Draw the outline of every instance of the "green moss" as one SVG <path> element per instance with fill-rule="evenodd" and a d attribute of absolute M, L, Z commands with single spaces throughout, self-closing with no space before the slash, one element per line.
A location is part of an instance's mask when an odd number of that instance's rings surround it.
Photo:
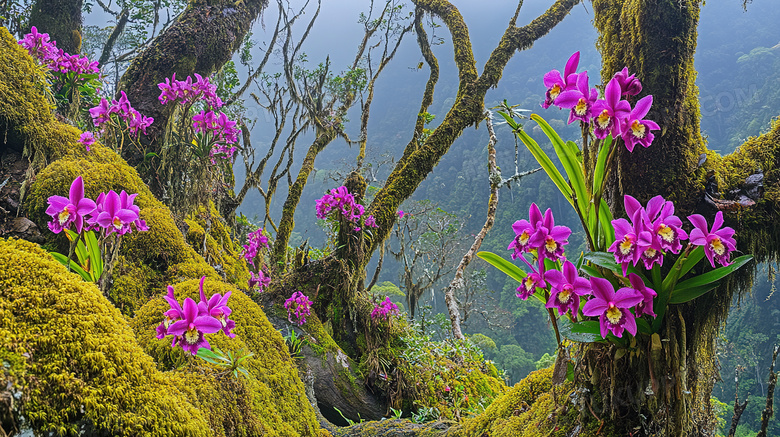
<path fill-rule="evenodd" d="M 17 360 L 15 367 L 26 400 L 16 413 L 22 413 L 32 427 L 42 433 L 77 436 L 82 432 L 106 435 L 212 436 L 205 417 L 155 365 L 136 343 L 133 333 L 118 310 L 105 299 L 95 285 L 84 282 L 35 245 L 24 241 L 0 239 L 0 315 L 0 350 L 26 358 L 21 368 Z"/>
<path fill-rule="evenodd" d="M 247 264 L 241 255 L 239 246 L 233 240 L 226 222 L 220 215 L 213 203 L 209 202 L 208 208 L 203 206 L 199 207 L 185 222 L 189 227 L 187 234 L 187 241 L 210 265 L 223 272 L 226 280 L 245 289 L 249 279 L 249 272 L 247 268 Z M 208 234 L 204 228 L 209 228 Z"/>
<path fill-rule="evenodd" d="M 235 338 L 231 339 L 221 333 L 210 335 L 208 339 L 212 345 L 224 350 L 251 352 L 255 355 L 244 362 L 250 373 L 250 378 L 218 377 L 218 369 L 210 368 L 187 355 L 180 349 L 171 349 L 170 338 L 160 340 L 156 338 L 155 328 L 160 322 L 167 305 L 162 298 L 155 298 L 139 309 L 131 323 L 141 345 L 155 360 L 162 369 L 174 369 L 182 377 L 181 388 L 188 387 L 198 394 L 195 402 L 202 411 L 207 411 L 213 428 L 224 431 L 226 435 L 257 435 L 280 436 L 317 435 L 319 428 L 313 411 L 310 406 L 293 360 L 289 356 L 288 349 L 281 336 L 268 321 L 262 311 L 248 296 L 229 285 L 210 277 L 206 280 L 204 288 L 207 298 L 213 294 L 232 292 L 229 305 L 233 311 L 230 317 L 236 322 Z M 199 295 L 198 280 L 190 280 L 173 286 L 177 299 L 183 301 L 186 297 L 197 299 Z M 212 378 L 203 378 L 204 368 L 207 375 L 211 373 Z"/>

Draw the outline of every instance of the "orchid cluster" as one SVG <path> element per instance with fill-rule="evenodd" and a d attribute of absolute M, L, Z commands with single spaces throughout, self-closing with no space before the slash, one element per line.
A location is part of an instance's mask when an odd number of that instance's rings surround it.
<path fill-rule="evenodd" d="M 529 208 L 529 220 L 517 220 L 513 225 L 516 236 L 508 247 L 514 259 L 520 258 L 531 268 L 531 272 L 525 276 L 517 290 L 517 296 L 525 301 L 539 290 L 550 291 L 546 304 L 547 309 L 557 309 L 559 317 L 570 311 L 572 319 L 576 321 L 579 317 L 581 298 L 591 296 L 582 309 L 582 314 L 586 316 L 598 316 L 601 335 L 605 338 L 608 331 L 620 338 L 625 330 L 635 336 L 637 328 L 634 314 L 629 310 L 634 306 L 636 315 L 648 314 L 653 315 L 652 310 L 653 299 L 657 293 L 647 287 L 637 275 L 629 276 L 631 287 L 622 287 L 616 292 L 612 284 L 608 280 L 596 277 L 588 279 L 579 276 L 577 269 L 572 262 L 566 259 L 563 252 L 571 231 L 567 226 L 555 226 L 552 212 L 548 208 L 543 217 L 536 203 Z M 523 253 L 531 253 L 539 259 L 538 269 L 523 257 Z M 544 270 L 544 259 L 561 264 L 560 270 L 552 269 Z"/>
<path fill-rule="evenodd" d="M 158 101 L 163 105 L 169 102 L 177 102 L 182 105 L 190 105 L 202 99 L 209 106 L 215 108 L 223 107 L 223 103 L 216 93 L 217 89 L 216 85 L 211 83 L 208 77 L 204 78 L 195 72 L 195 82 L 193 82 L 192 77 L 188 76 L 186 80 L 182 81 L 177 81 L 174 73 L 171 79 L 166 78 L 164 83 L 159 83 L 158 87 L 161 91 Z"/>
<path fill-rule="evenodd" d="M 98 61 L 90 62 L 86 56 L 82 57 L 78 55 L 71 55 L 56 47 L 56 41 L 50 41 L 50 36 L 46 33 L 39 33 L 36 27 L 32 25 L 30 33 L 26 34 L 23 39 L 17 42 L 34 58 L 41 64 L 49 68 L 52 72 L 65 74 L 72 73 L 76 75 L 91 74 L 99 74 Z"/>
<path fill-rule="evenodd" d="M 80 175 L 71 184 L 68 198 L 60 196 L 50 196 L 47 201 L 49 205 L 45 213 L 53 218 L 48 224 L 49 229 L 56 234 L 73 226 L 79 235 L 83 230 L 101 231 L 105 237 L 113 233 L 122 235 L 132 232 L 133 227 L 138 231 L 147 231 L 148 227 L 145 221 L 140 219 L 140 208 L 133 203 L 137 194 L 127 194 L 124 190 L 119 194 L 112 190 L 107 193 L 100 193 L 96 201 L 84 197 L 84 187 L 83 180 Z"/>
<path fill-rule="evenodd" d="M 129 134 L 134 137 L 138 136 L 139 131 L 146 135 L 146 129 L 153 123 L 154 119 L 150 117 L 145 117 L 132 107 L 124 91 L 120 91 L 121 96 L 119 100 L 112 100 L 110 104 L 107 99 L 103 98 L 98 106 L 89 109 L 90 116 L 92 117 L 94 126 L 102 129 L 98 132 L 104 132 L 102 126 L 107 123 L 113 123 L 116 127 L 120 127 L 119 120 L 123 121 Z M 117 118 L 112 120 L 112 114 L 116 114 Z"/>
<path fill-rule="evenodd" d="M 288 321 L 293 322 L 292 317 L 294 314 L 297 325 L 303 325 L 306 321 L 306 316 L 311 315 L 311 307 L 312 303 L 306 295 L 299 291 L 296 291 L 292 296 L 285 301 L 284 306 L 287 310 L 288 314 Z"/>
<path fill-rule="evenodd" d="M 331 189 L 329 194 L 325 194 L 321 198 L 316 200 L 316 216 L 320 219 L 328 219 L 335 210 L 352 225 L 354 231 L 358 232 L 362 230 L 360 223 L 361 218 L 364 218 L 363 225 L 368 228 L 377 228 L 378 226 L 373 215 L 364 216 L 365 210 L 363 205 L 359 204 L 345 186 L 341 186 L 337 188 Z"/>
<path fill-rule="evenodd" d="M 254 266 L 254 260 L 257 256 L 259 249 L 268 248 L 269 246 L 269 242 L 268 237 L 264 235 L 264 228 L 260 228 L 247 234 L 247 240 L 248 244 L 244 245 L 242 255 L 250 264 Z"/>
<path fill-rule="evenodd" d="M 184 80 L 176 80 L 175 74 L 170 78 L 166 78 L 164 82 L 158 84 L 161 93 L 157 100 L 164 105 L 170 102 L 177 102 L 187 108 L 185 113 L 189 113 L 189 108 L 196 103 L 202 103 L 207 107 L 191 117 L 192 127 L 195 133 L 200 135 L 197 139 L 199 145 L 207 151 L 212 165 L 216 164 L 216 158 L 232 160 L 237 150 L 236 144 L 241 130 L 236 127 L 237 122 L 229 119 L 225 113 L 213 111 L 223 106 L 223 102 L 216 94 L 217 86 L 209 81 L 208 77 L 203 77 L 196 73 L 195 81 L 189 76 Z"/>
<path fill-rule="evenodd" d="M 186 298 L 181 306 L 175 297 L 173 286 L 167 286 L 168 293 L 164 298 L 171 308 L 164 313 L 164 319 L 156 329 L 158 339 L 162 339 L 169 335 L 173 336 L 171 347 L 181 346 L 184 351 L 196 355 L 200 348 L 212 349 L 209 342 L 205 339 L 205 335 L 221 331 L 230 338 L 234 338 L 235 334 L 231 331 L 235 328 L 235 321 L 228 319 L 232 311 L 226 304 L 232 292 L 230 290 L 223 296 L 217 292 L 207 300 L 203 288 L 206 277 L 204 275 L 199 282 L 200 300 L 197 304 L 192 298 Z"/>
<path fill-rule="evenodd" d="M 391 315 L 396 316 L 400 315 L 399 309 L 397 305 L 391 301 L 389 297 L 386 297 L 385 300 L 377 304 L 372 311 L 370 316 L 372 320 L 382 319 L 383 320 L 388 320 Z"/>
<path fill-rule="evenodd" d="M 653 197 L 644 209 L 633 196 L 625 195 L 624 200 L 625 209 L 631 220 L 621 219 L 611 221 L 615 231 L 615 240 L 608 250 L 614 254 L 616 262 L 621 264 L 624 277 L 629 264 L 636 266 L 640 258 L 648 271 L 656 264 L 662 267 L 664 252 L 677 254 L 682 250 L 682 241 L 688 240 L 688 235 L 682 228 L 682 221 L 674 215 L 674 204 L 670 201 L 666 201 L 660 196 Z M 729 227 L 723 227 L 723 212 L 717 211 L 712 229 L 709 229 L 705 218 L 697 213 L 688 217 L 694 228 L 691 233 L 691 245 L 703 246 L 705 254 L 714 269 L 716 260 L 722 266 L 730 265 L 730 253 L 736 249 L 736 244 L 733 238 L 735 231 Z"/>
<path fill-rule="evenodd" d="M 620 98 L 638 95 L 642 90 L 641 82 L 633 74 L 629 75 L 627 67 L 615 74 L 605 87 L 603 99 L 598 99 L 598 89 L 589 87 L 588 71 L 576 72 L 581 53 L 576 52 L 569 59 L 562 74 L 556 69 L 545 74 L 543 82 L 547 88 L 545 101 L 542 105 L 545 109 L 553 105 L 570 110 L 568 124 L 577 120 L 593 126 L 593 136 L 602 140 L 611 134 L 613 138 L 621 137 L 628 150 L 632 151 L 638 143 L 646 148 L 653 142 L 654 135 L 651 131 L 660 129 L 659 125 L 651 120 L 644 119 L 650 109 L 653 99 L 651 95 L 641 98 L 632 110 L 629 102 Z"/>
<path fill-rule="evenodd" d="M 258 272 L 250 271 L 250 278 L 248 284 L 250 289 L 258 288 L 261 293 L 266 287 L 270 284 L 271 278 L 262 269 L 262 265 L 256 267 L 255 262 L 258 255 L 258 251 L 269 247 L 269 241 L 268 237 L 264 235 L 264 228 L 260 228 L 247 234 L 247 244 L 243 246 L 242 256 L 252 267 L 257 269 Z"/>

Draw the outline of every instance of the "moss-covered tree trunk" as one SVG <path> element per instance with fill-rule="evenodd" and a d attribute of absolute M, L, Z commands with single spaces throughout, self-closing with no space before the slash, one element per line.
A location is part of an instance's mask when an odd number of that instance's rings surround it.
<path fill-rule="evenodd" d="M 160 153 L 162 135 L 173 112 L 173 105 L 161 105 L 158 100 L 160 91 L 157 85 L 174 74 L 181 80 L 196 73 L 206 76 L 218 71 L 241 45 L 253 22 L 267 5 L 269 0 L 250 0 L 237 2 L 225 0 L 211 1 L 193 0 L 173 24 L 154 39 L 151 45 L 134 60 L 121 79 L 118 88 L 126 92 L 133 106 L 144 115 L 154 118 L 154 122 L 148 130 L 144 141 L 147 146 L 146 152 Z M 144 155 L 133 148 L 126 148 L 123 156 L 131 165 L 136 166 L 143 161 Z M 160 191 L 160 187 L 152 185 L 153 191 Z"/>
<path fill-rule="evenodd" d="M 57 43 L 57 47 L 70 54 L 80 53 L 82 38 L 82 14 L 83 0 L 37 0 L 31 10 L 29 26 L 35 26 L 40 33 L 48 33 L 51 39 Z"/>
<path fill-rule="evenodd" d="M 603 57 L 602 79 L 604 83 L 625 66 L 642 80 L 644 89 L 637 99 L 649 94 L 653 94 L 653 108 L 647 118 L 658 121 L 661 128 L 649 149 L 639 147 L 632 153 L 620 148 L 608 189 L 611 206 L 616 215 L 623 215 L 623 195 L 630 194 L 644 203 L 657 194 L 675 202 L 678 216 L 683 217 L 695 211 L 713 217 L 715 210 L 704 207 L 704 168 L 699 168 L 699 155 L 706 151 L 699 127 L 700 116 L 694 59 L 700 4 L 700 0 L 593 0 L 595 24 L 599 33 L 598 45 Z M 596 413 L 613 420 L 624 429 L 640 427 L 645 431 L 670 436 L 687 436 L 710 435 L 714 425 L 710 404 L 711 391 L 718 374 L 714 348 L 718 330 L 727 315 L 735 285 L 723 287 L 688 304 L 669 307 L 658 338 L 638 337 L 636 347 L 618 359 L 616 349 L 600 345 L 591 346 L 583 354 L 590 380 L 586 385 L 595 390 Z M 744 251 L 749 252 L 755 245 L 752 231 L 743 227 L 733 214 L 731 220 Z M 764 203 L 776 217 L 776 201 Z M 715 169 L 724 173 L 730 169 Z M 644 422 L 638 413 L 648 418 Z"/>

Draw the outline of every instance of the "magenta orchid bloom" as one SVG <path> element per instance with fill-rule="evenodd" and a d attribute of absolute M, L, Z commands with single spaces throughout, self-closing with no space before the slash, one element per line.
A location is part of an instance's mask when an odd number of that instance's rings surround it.
<path fill-rule="evenodd" d="M 592 115 L 594 130 L 594 136 L 599 139 L 604 139 L 611 133 L 614 139 L 620 134 L 621 122 L 630 112 L 630 104 L 624 100 L 620 100 L 621 96 L 621 91 L 619 81 L 613 78 L 607 85 L 605 89 L 605 100 L 599 100 L 593 104 L 592 111 Z"/>
<path fill-rule="evenodd" d="M 512 226 L 516 236 L 506 249 L 513 250 L 512 259 L 516 259 L 526 252 L 531 250 L 530 242 L 531 238 L 537 231 L 537 229 L 543 219 L 541 212 L 536 204 L 532 203 L 529 209 L 529 220 L 517 220 Z"/>
<path fill-rule="evenodd" d="M 546 88 L 547 88 L 545 100 L 542 105 L 545 109 L 552 105 L 557 105 L 557 98 L 565 91 L 573 88 L 576 84 L 577 79 L 576 72 L 580 57 L 580 51 L 573 54 L 569 59 L 566 64 L 563 75 L 557 70 L 553 70 L 544 75 L 543 81 Z"/>
<path fill-rule="evenodd" d="M 532 247 L 539 247 L 538 254 L 540 266 L 543 266 L 543 259 L 546 258 L 553 261 L 557 261 L 563 258 L 564 245 L 568 244 L 568 238 L 571 234 L 571 229 L 565 226 L 555 226 L 552 210 L 548 208 L 541 223 L 537 228 L 536 232 L 532 237 L 529 243 Z"/>
<path fill-rule="evenodd" d="M 643 296 L 633 289 L 627 288 L 622 288 L 616 293 L 611 283 L 605 279 L 591 276 L 590 282 L 593 293 L 593 297 L 585 304 L 582 311 L 585 316 L 593 317 L 599 316 L 600 332 L 603 338 L 606 338 L 608 329 L 617 337 L 622 337 L 624 330 L 636 336 L 637 329 L 636 320 L 629 308 L 638 304 L 643 300 Z"/>
<path fill-rule="evenodd" d="M 54 219 L 47 224 L 50 230 L 55 233 L 59 233 L 68 228 L 73 224 L 77 233 L 81 233 L 85 220 L 85 216 L 93 213 L 97 207 L 94 201 L 84 197 L 84 186 L 82 177 L 78 176 L 72 183 L 69 192 L 69 198 L 58 196 L 52 196 L 47 199 L 49 206 L 45 212 Z"/>
<path fill-rule="evenodd" d="M 398 212 L 399 219 L 402 219 L 406 213 L 404 211 L 400 210 Z"/>
<path fill-rule="evenodd" d="M 376 223 L 375 218 L 373 215 L 369 215 L 364 222 L 365 226 L 372 228 L 378 228 L 378 226 Z"/>
<path fill-rule="evenodd" d="M 715 260 L 724 267 L 730 265 L 730 253 L 736 249 L 736 243 L 733 237 L 735 230 L 729 227 L 722 227 L 724 223 L 723 215 L 722 211 L 718 211 L 715 217 L 713 224 L 712 229 L 708 231 L 708 226 L 705 218 L 697 213 L 688 217 L 688 218 L 695 228 L 690 232 L 690 242 L 695 245 L 703 246 L 705 253 L 713 268 L 715 267 Z"/>
<path fill-rule="evenodd" d="M 200 298 L 201 300 L 198 304 L 199 312 L 215 318 L 221 323 L 222 328 L 222 332 L 230 338 L 236 337 L 232 331 L 235 327 L 235 321 L 227 319 L 233 311 L 227 306 L 227 302 L 233 291 L 229 291 L 223 296 L 218 293 L 214 294 L 207 302 L 203 287 L 206 277 L 204 276 L 200 279 L 199 286 Z"/>
<path fill-rule="evenodd" d="M 634 74 L 628 75 L 628 68 L 624 66 L 623 70 L 615 74 L 614 78 L 618 80 L 621 88 L 621 94 L 625 96 L 634 96 L 639 94 L 642 90 L 642 86 L 640 81 L 636 78 Z"/>
<path fill-rule="evenodd" d="M 644 231 L 640 232 L 637 244 L 637 251 L 640 255 L 639 257 L 643 262 L 646 270 L 651 270 L 656 262 L 659 266 L 663 266 L 663 249 L 660 240 L 650 232 L 649 232 L 643 223 Z"/>
<path fill-rule="evenodd" d="M 78 141 L 80 143 L 86 147 L 86 151 L 90 152 L 90 146 L 91 146 L 95 143 L 95 139 L 93 133 L 89 131 L 82 133 Z"/>
<path fill-rule="evenodd" d="M 169 334 L 168 329 L 173 322 L 184 318 L 183 311 L 175 297 L 173 287 L 169 285 L 167 288 L 168 293 L 164 298 L 170 306 L 170 309 L 164 313 L 165 318 L 156 329 L 157 334 L 156 338 L 162 339 Z M 172 346 L 173 348 L 178 338 L 174 337 Z"/>
<path fill-rule="evenodd" d="M 615 261 L 622 265 L 623 275 L 626 275 L 628 264 L 632 262 L 635 266 L 641 255 L 638 249 L 639 237 L 642 229 L 637 229 L 636 224 L 641 223 L 641 211 L 636 211 L 632 219 L 633 223 L 629 223 L 626 219 L 618 219 L 611 222 L 615 230 L 615 240 L 607 250 L 615 255 Z"/>
<path fill-rule="evenodd" d="M 267 288 L 271 281 L 271 278 L 261 270 L 259 270 L 256 276 L 254 272 L 250 272 L 250 278 L 248 282 L 249 289 L 253 289 L 254 287 L 258 287 L 259 292 L 263 292 Z"/>
<path fill-rule="evenodd" d="M 688 235 L 682 228 L 682 221 L 674 215 L 674 204 L 670 201 L 665 201 L 661 195 L 654 197 L 648 201 L 646 209 L 646 224 L 654 238 L 657 238 L 663 251 L 670 251 L 676 254 L 680 252 L 682 245 L 681 241 L 688 239 Z M 627 213 L 630 217 L 638 210 L 642 208 L 640 203 L 633 196 L 626 195 L 624 201 Z"/>
<path fill-rule="evenodd" d="M 107 99 L 102 98 L 98 106 L 89 109 L 89 113 L 93 120 L 94 126 L 99 126 L 104 123 L 109 121 L 112 108 Z"/>
<path fill-rule="evenodd" d="M 392 302 L 388 296 L 384 301 L 376 305 L 372 311 L 370 316 L 372 320 L 381 319 L 387 320 L 391 315 L 398 316 L 400 312 L 397 305 Z"/>
<path fill-rule="evenodd" d="M 653 97 L 649 95 L 638 101 L 634 109 L 630 111 L 621 129 L 621 135 L 628 150 L 631 152 L 638 143 L 647 149 L 654 139 L 654 134 L 649 131 L 654 130 L 659 130 L 660 126 L 655 121 L 643 119 L 648 113 L 653 101 Z"/>
<path fill-rule="evenodd" d="M 538 273 L 534 272 L 527 275 L 521 282 L 521 286 L 517 288 L 516 296 L 522 300 L 526 300 L 535 293 L 537 287 L 540 288 L 545 288 L 548 286 L 542 277 Z"/>
<path fill-rule="evenodd" d="M 300 326 L 306 323 L 306 316 L 311 314 L 311 307 L 312 303 L 306 295 L 299 291 L 296 291 L 291 297 L 286 300 L 284 306 L 288 312 L 288 321 L 292 322 L 291 316 L 294 314 L 297 320 L 297 324 Z"/>
<path fill-rule="evenodd" d="M 568 121 L 569 125 L 576 120 L 588 123 L 591 121 L 592 113 L 592 107 L 598 99 L 598 92 L 595 88 L 589 89 L 587 72 L 583 72 L 578 75 L 576 88 L 562 92 L 555 101 L 556 105 L 562 108 L 571 109 Z"/>
<path fill-rule="evenodd" d="M 653 299 L 658 295 L 654 290 L 647 287 L 642 279 L 636 273 L 630 273 L 628 276 L 631 286 L 630 288 L 621 288 L 621 290 L 634 290 L 642 296 L 642 301 L 637 304 L 635 309 L 637 318 L 638 317 L 644 314 L 656 317 L 656 315 L 653 310 Z"/>
<path fill-rule="evenodd" d="M 134 200 L 139 193 L 129 194 L 122 190 L 120 194 L 121 208 L 132 211 L 138 217 L 133 223 L 137 231 L 148 231 L 148 227 L 145 220 L 140 219 L 140 208 L 134 204 Z"/>
<path fill-rule="evenodd" d="M 570 310 L 575 320 L 576 320 L 580 304 L 580 297 L 591 293 L 590 282 L 586 279 L 579 277 L 576 267 L 568 260 L 564 262 L 562 271 L 554 270 L 548 270 L 545 274 L 545 278 L 551 287 L 551 295 L 546 305 L 547 308 L 557 308 L 559 317 Z"/>
<path fill-rule="evenodd" d="M 122 202 L 119 195 L 115 191 L 111 190 L 106 194 L 102 204 L 102 210 L 97 217 L 96 223 L 100 226 L 105 229 L 107 236 L 114 232 L 123 235 L 131 231 L 130 224 L 139 219 L 138 214 L 131 210 L 122 208 Z"/>
<path fill-rule="evenodd" d="M 186 298 L 184 302 L 182 314 L 182 319 L 176 321 L 168 327 L 167 333 L 178 337 L 178 342 L 185 351 L 189 352 L 193 355 L 196 355 L 198 350 L 202 347 L 210 349 L 210 345 L 203 335 L 217 332 L 223 329 L 222 323 L 217 319 L 209 315 L 200 315 L 198 306 L 192 298 Z"/>

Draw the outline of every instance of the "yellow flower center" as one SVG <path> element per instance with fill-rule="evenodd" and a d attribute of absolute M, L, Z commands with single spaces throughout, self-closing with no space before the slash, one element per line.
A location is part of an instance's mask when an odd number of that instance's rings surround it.
<path fill-rule="evenodd" d="M 530 291 L 534 289 L 534 287 L 535 281 L 531 278 L 528 276 L 527 276 L 524 281 L 524 289 L 525 287 L 526 291 Z"/>
<path fill-rule="evenodd" d="M 115 229 L 117 230 L 121 229 L 122 225 L 122 224 L 121 220 L 117 217 L 115 217 L 112 223 Z"/>
<path fill-rule="evenodd" d="M 562 291 L 558 294 L 557 298 L 560 303 L 564 304 L 568 303 L 571 298 L 571 296 L 572 292 L 570 288 L 565 286 Z"/>
<path fill-rule="evenodd" d="M 619 248 L 621 252 L 624 256 L 629 254 L 631 251 L 633 247 L 633 241 L 627 236 L 625 236 L 619 247 Z"/>
<path fill-rule="evenodd" d="M 586 114 L 588 107 L 587 100 L 584 98 L 580 98 L 577 104 L 574 109 L 576 114 L 579 116 L 583 116 Z"/>
<path fill-rule="evenodd" d="M 631 125 L 632 134 L 636 137 L 639 138 L 644 138 L 646 133 L 646 129 L 645 125 L 641 124 L 638 120 L 634 120 Z"/>
<path fill-rule="evenodd" d="M 528 230 L 524 230 L 518 237 L 518 243 L 523 246 L 527 244 L 529 239 L 530 239 L 530 234 L 526 231 Z"/>
<path fill-rule="evenodd" d="M 611 117 L 606 109 L 604 109 L 599 115 L 596 119 L 597 124 L 598 124 L 601 129 L 605 129 L 608 127 L 611 120 Z"/>
<path fill-rule="evenodd" d="M 59 213 L 58 218 L 58 219 L 60 226 L 64 225 L 68 220 L 71 214 L 68 208 L 66 207 L 63 211 Z"/>
<path fill-rule="evenodd" d="M 548 236 L 546 240 L 545 247 L 548 253 L 554 253 L 557 249 L 558 248 L 558 244 L 553 238 Z"/>
<path fill-rule="evenodd" d="M 549 92 L 552 100 L 556 99 L 561 92 L 562 90 L 559 84 L 555 84 L 550 90 Z"/>
<path fill-rule="evenodd" d="M 610 306 L 606 312 L 606 316 L 609 322 L 613 325 L 619 323 L 623 315 L 622 314 L 621 310 L 612 304 Z"/>
<path fill-rule="evenodd" d="M 194 344 L 199 340 L 200 336 L 198 330 L 195 328 L 191 328 L 193 329 L 188 329 L 184 334 L 184 339 L 186 343 L 190 344 Z"/>
<path fill-rule="evenodd" d="M 720 256 L 724 255 L 727 249 L 726 247 L 721 241 L 719 237 L 715 237 L 710 243 L 711 248 L 716 255 Z"/>
<path fill-rule="evenodd" d="M 653 258 L 656 256 L 657 252 L 656 250 L 652 248 L 648 248 L 648 249 L 644 251 L 644 256 L 647 258 Z"/>
<path fill-rule="evenodd" d="M 657 233 L 663 240 L 669 243 L 673 242 L 674 240 L 675 235 L 674 230 L 670 227 L 663 224 L 661 224 Z"/>

